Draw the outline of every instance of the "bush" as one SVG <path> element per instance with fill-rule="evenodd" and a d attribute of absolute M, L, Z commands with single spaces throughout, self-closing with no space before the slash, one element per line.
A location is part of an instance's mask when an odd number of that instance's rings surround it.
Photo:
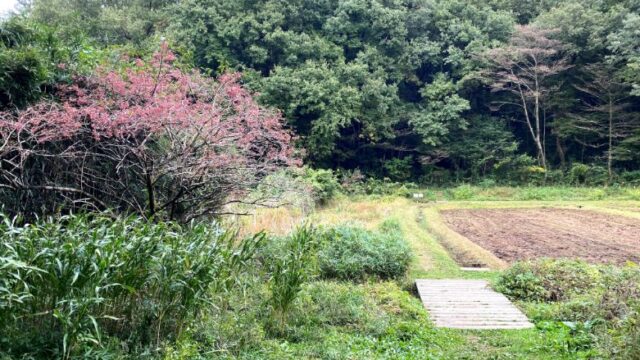
<path fill-rule="evenodd" d="M 599 303 L 599 316 L 608 320 L 625 318 L 628 314 L 633 313 L 633 308 L 640 305 L 640 269 L 637 265 L 621 267 L 605 267 L 600 270 L 602 274 L 601 287 L 600 293 L 598 297 Z"/>
<path fill-rule="evenodd" d="M 632 360 L 636 360 L 640 359 L 640 305 L 636 305 L 632 313 L 627 316 L 622 323 L 620 328 L 612 333 L 617 346 L 620 350 L 612 353 L 616 358 Z"/>
<path fill-rule="evenodd" d="M 559 301 L 568 299 L 574 294 L 594 288 L 600 279 L 600 274 L 598 269 L 581 260 L 566 260 L 542 259 L 544 260 L 517 262 L 502 274 L 496 284 L 496 288 L 501 292 L 514 299 L 530 301 Z"/>
<path fill-rule="evenodd" d="M 494 164 L 494 169 L 495 177 L 500 180 L 501 183 L 510 184 L 529 184 L 534 183 L 539 180 L 540 177 L 539 168 L 535 159 L 527 155 L 522 154 L 514 157 L 508 157 Z"/>
<path fill-rule="evenodd" d="M 214 294 L 232 287 L 234 277 L 252 255 L 263 235 L 240 241 L 232 234 L 215 225 L 195 225 L 181 226 L 174 223 L 152 223 L 132 218 L 113 219 L 102 215 L 89 216 L 67 216 L 18 227 L 6 218 L 0 226 L 0 334 L 0 348 L 9 354 L 29 354 L 36 357 L 68 357 L 105 346 L 111 337 L 119 339 L 131 351 L 145 347 L 158 348 L 162 341 L 176 339 L 202 311 L 212 304 Z"/>
<path fill-rule="evenodd" d="M 294 158 L 292 138 L 280 113 L 260 106 L 251 92 L 239 85 L 240 74 L 223 74 L 215 81 L 196 72 L 181 71 L 175 62 L 176 58 L 164 43 L 147 65 L 140 59 L 120 62 L 129 64 L 121 71 L 101 69 L 91 76 L 76 76 L 69 84 L 59 84 L 54 95 L 60 101 L 42 100 L 21 111 L 0 111 L 0 201 L 11 214 L 37 215 L 56 213 L 62 208 L 66 211 L 112 209 L 116 211 L 136 213 L 140 216 L 185 221 L 217 213 L 230 202 L 237 203 L 244 194 L 254 188 L 265 176 L 286 166 L 299 163 Z"/>
<path fill-rule="evenodd" d="M 470 185 L 466 184 L 457 187 L 451 190 L 451 197 L 455 200 L 468 200 L 472 198 L 475 194 L 477 189 Z"/>
<path fill-rule="evenodd" d="M 571 167 L 568 174 L 569 179 L 570 183 L 576 185 L 585 184 L 587 180 L 587 176 L 590 170 L 590 166 L 585 164 L 579 163 L 574 163 Z"/>
<path fill-rule="evenodd" d="M 620 182 L 625 185 L 638 186 L 640 185 L 640 170 L 636 170 L 638 171 L 632 171 L 624 172 L 620 173 L 619 178 Z"/>
<path fill-rule="evenodd" d="M 305 168 L 303 177 L 304 176 L 305 181 L 312 187 L 314 197 L 317 203 L 321 204 L 325 204 L 336 196 L 340 190 L 340 185 L 337 178 L 332 170 L 319 169 Z"/>
<path fill-rule="evenodd" d="M 321 274 L 327 278 L 335 278 L 345 280 L 362 280 L 369 276 L 381 278 L 400 278 L 406 273 L 411 259 L 411 252 L 409 247 L 393 225 L 388 224 L 384 226 L 388 231 L 374 232 L 348 225 L 341 225 L 330 230 L 325 234 L 326 239 L 319 253 L 318 258 Z"/>

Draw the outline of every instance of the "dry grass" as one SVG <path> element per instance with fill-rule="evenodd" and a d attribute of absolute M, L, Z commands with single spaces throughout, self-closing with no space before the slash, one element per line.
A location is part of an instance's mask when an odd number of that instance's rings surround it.
<path fill-rule="evenodd" d="M 356 223 L 368 229 L 374 229 L 380 225 L 384 220 L 392 216 L 397 209 L 406 206 L 408 202 L 404 199 L 395 197 L 385 197 L 380 199 L 357 201 L 352 201 L 349 199 L 344 199 L 337 202 L 331 206 L 320 210 L 311 216 L 311 220 L 314 224 L 327 225 L 334 225 L 347 222 Z"/>
<path fill-rule="evenodd" d="M 281 236 L 289 233 L 294 229 L 305 221 L 306 215 L 302 210 L 286 207 L 281 207 L 277 208 L 263 208 L 257 209 L 250 215 L 246 216 L 232 217 L 228 219 L 229 223 L 240 228 L 240 235 L 244 236 L 257 233 L 261 231 L 265 231 L 270 234 Z"/>

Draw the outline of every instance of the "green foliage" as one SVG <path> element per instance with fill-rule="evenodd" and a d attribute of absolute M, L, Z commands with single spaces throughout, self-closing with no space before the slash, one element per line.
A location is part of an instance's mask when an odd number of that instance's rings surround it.
<path fill-rule="evenodd" d="M 615 346 L 612 352 L 613 355 L 621 359 L 633 359 L 635 360 L 640 359 L 640 347 L 636 346 L 640 343 L 640 305 L 636 304 L 632 312 L 628 313 L 622 322 L 621 326 L 613 334 L 614 342 Z"/>
<path fill-rule="evenodd" d="M 455 200 L 468 200 L 472 198 L 475 194 L 475 190 L 471 185 L 465 184 L 457 187 L 451 190 L 451 198 Z"/>
<path fill-rule="evenodd" d="M 336 196 L 340 191 L 340 185 L 337 178 L 332 170 L 322 169 L 313 169 L 308 167 L 303 170 L 303 180 L 311 186 L 313 194 L 313 196 L 317 203 L 321 204 L 325 204 Z"/>
<path fill-rule="evenodd" d="M 130 43 L 139 44 L 153 38 L 153 35 L 162 30 L 167 24 L 168 16 L 167 12 L 168 8 L 173 2 L 169 0 L 136 0 L 103 2 L 99 1 L 65 0 L 38 0 L 33 2 L 30 11 L 30 15 L 34 20 L 50 25 L 63 38 L 71 40 L 78 37 L 87 36 L 102 45 L 109 45 Z"/>
<path fill-rule="evenodd" d="M 538 162 L 532 157 L 528 155 L 521 154 L 514 157 L 508 157 L 494 164 L 494 168 L 497 178 L 501 180 L 501 182 L 509 184 L 534 184 L 539 183 L 542 178 L 544 178 L 544 170 L 535 164 Z"/>
<path fill-rule="evenodd" d="M 417 134 L 421 134 L 423 142 L 429 145 L 434 146 L 441 144 L 446 136 L 453 131 L 466 129 L 467 122 L 462 118 L 461 114 L 465 111 L 471 109 L 468 100 L 462 98 L 456 93 L 457 89 L 454 83 L 449 80 L 445 74 L 437 73 L 432 83 L 426 85 L 420 92 L 421 96 L 425 99 L 426 105 L 423 110 L 417 113 L 413 119 L 409 122 L 415 130 Z"/>
<path fill-rule="evenodd" d="M 517 176 L 518 167 L 516 153 L 518 148 L 518 144 L 514 135 L 508 129 L 505 122 L 490 117 L 474 116 L 469 122 L 467 129 L 456 132 L 444 146 L 450 153 L 450 158 L 454 163 L 456 169 L 466 169 L 466 175 L 472 179 L 482 178 L 498 174 L 502 183 L 511 180 L 504 178 L 505 173 L 513 177 Z M 520 182 L 520 179 L 513 179 Z"/>
<path fill-rule="evenodd" d="M 564 259 L 560 260 L 545 259 L 536 261 L 518 262 L 502 274 L 495 286 L 498 290 L 515 299 L 533 301 L 560 301 L 565 300 L 578 293 L 592 289 L 600 279 L 599 271 L 583 261 Z"/>
<path fill-rule="evenodd" d="M 590 166 L 584 164 L 578 163 L 574 163 L 571 167 L 569 171 L 569 177 L 571 182 L 577 185 L 586 183 L 587 179 L 587 175 L 590 170 Z"/>
<path fill-rule="evenodd" d="M 0 24 L 0 37 L 6 40 L 0 51 L 0 107 L 24 106 L 77 73 L 88 74 L 99 66 L 119 67 L 121 54 L 144 58 L 166 35 L 184 68 L 196 66 L 215 76 L 228 71 L 242 71 L 245 84 L 260 93 L 262 103 L 282 110 L 312 167 L 360 169 L 370 176 L 400 181 L 424 180 L 439 184 L 481 181 L 485 176 L 509 185 L 572 184 L 572 179 L 559 176 L 569 163 L 600 164 L 611 154 L 616 171 L 637 170 L 640 137 L 637 132 L 640 61 L 637 52 L 638 5 L 634 1 L 609 2 L 547 0 L 529 3 L 515 0 L 475 2 L 456 0 L 327 0 L 323 1 L 291 0 L 230 1 L 220 0 L 151 0 L 114 1 L 34 0 L 27 11 Z M 522 114 L 503 95 L 492 92 L 485 76 L 488 69 L 478 56 L 488 49 L 503 46 L 510 40 L 515 24 L 528 24 L 547 29 L 557 29 L 553 36 L 571 56 L 571 67 L 548 80 L 548 89 L 557 89 L 553 98 L 543 93 L 544 120 L 539 129 L 544 138 L 549 165 L 544 173 L 535 161 L 525 164 L 536 151 Z M 616 82 L 619 98 L 612 114 L 617 127 L 611 151 L 607 148 L 603 128 L 607 115 L 601 100 L 612 94 L 594 96 L 583 91 L 598 82 L 587 71 L 591 66 L 604 69 L 604 79 Z M 590 185 L 611 184 L 598 165 L 585 183 Z M 489 108 L 499 108 L 492 115 Z"/>
<path fill-rule="evenodd" d="M 13 106 L 21 107 L 40 96 L 47 86 L 52 86 L 56 79 L 56 75 L 62 71 L 56 66 L 65 60 L 65 54 L 57 40 L 50 32 L 39 25 L 17 17 L 13 17 L 5 21 L 0 20 L 0 110 Z"/>
<path fill-rule="evenodd" d="M 362 176 L 355 180 L 353 178 L 349 178 L 343 174 L 342 179 L 342 189 L 346 194 L 355 195 L 368 195 L 381 196 L 386 195 L 409 196 L 418 189 L 417 184 L 409 182 L 400 182 L 392 181 L 388 178 L 379 179 L 374 177 L 368 177 Z M 394 171 L 398 169 L 398 167 L 393 166 Z"/>
<path fill-rule="evenodd" d="M 571 167 L 568 172 L 567 177 L 569 183 L 575 185 L 601 185 L 607 183 L 608 179 L 607 169 L 601 166 L 595 165 L 590 165 L 578 163 L 574 163 Z"/>
<path fill-rule="evenodd" d="M 5 217 L 0 225 L 0 330 L 3 334 L 0 347 L 7 354 L 29 354 L 36 357 L 56 357 L 67 358 L 108 345 L 110 336 L 124 342 L 130 351 L 159 346 L 165 341 L 178 338 L 192 320 L 214 301 L 214 294 L 233 288 L 234 278 L 251 257 L 263 235 L 240 241 L 232 233 L 223 230 L 216 225 L 179 225 L 172 223 L 152 223 L 132 218 L 114 219 L 97 214 L 90 216 L 67 216 L 19 226 Z"/>
<path fill-rule="evenodd" d="M 624 172 L 619 174 L 619 178 L 618 180 L 624 185 L 628 185 L 638 187 L 636 186 L 640 186 L 640 171 L 630 171 L 628 172 Z"/>
<path fill-rule="evenodd" d="M 407 181 L 411 177 L 412 173 L 412 157 L 407 157 L 405 158 L 394 158 L 389 160 L 384 163 L 383 167 L 387 175 L 391 180 L 396 181 Z"/>
<path fill-rule="evenodd" d="M 512 0 L 506 1 L 418 0 L 407 2 L 396 0 L 292 0 L 229 1 L 221 0 L 143 0 L 121 1 L 35 0 L 27 11 L 2 25 L 12 32 L 25 34 L 17 45 L 5 45 L 0 52 L 0 98 L 3 106 L 23 106 L 76 73 L 89 73 L 98 66 L 117 66 L 121 54 L 144 58 L 166 35 L 184 67 L 196 66 L 215 76 L 228 71 L 243 71 L 245 85 L 260 93 L 263 104 L 281 109 L 305 151 L 307 161 L 314 167 L 360 169 L 370 176 L 400 181 L 424 180 L 439 184 L 481 181 L 485 176 L 509 185 L 570 184 L 572 180 L 559 176 L 569 163 L 600 164 L 610 152 L 617 171 L 637 170 L 639 148 L 637 100 L 640 68 L 637 51 L 638 6 L 633 1 L 609 2 L 544 0 L 533 3 Z M 478 57 L 488 49 L 502 46 L 509 41 L 516 23 L 559 30 L 554 36 L 571 55 L 571 67 L 549 80 L 548 89 L 558 89 L 554 97 L 543 94 L 544 120 L 541 126 L 549 165 L 543 173 L 536 162 L 525 164 L 536 151 L 520 112 L 515 110 L 503 95 L 492 92 L 485 76 L 488 69 Z M 618 82 L 622 102 L 617 102 L 612 116 L 618 125 L 612 151 L 605 146 L 604 109 L 598 98 L 579 89 L 597 82 L 586 70 L 593 66 L 603 68 L 606 79 Z M 595 177 L 584 184 L 610 184 L 597 166 Z M 500 108 L 491 115 L 489 108 Z"/>
<path fill-rule="evenodd" d="M 403 238 L 399 228 L 390 224 L 385 224 L 382 232 L 374 232 L 348 225 L 341 225 L 327 231 L 325 240 L 318 254 L 318 259 L 321 275 L 326 278 L 335 278 L 345 280 L 361 281 L 368 277 L 375 277 L 385 279 L 402 277 L 407 271 L 412 255 L 409 247 Z"/>
<path fill-rule="evenodd" d="M 461 78 L 476 65 L 472 52 L 497 40 L 506 40 L 513 22 L 507 10 L 497 11 L 487 4 L 451 1 L 404 3 L 400 1 L 362 0 L 353 1 L 331 0 L 322 2 L 271 0 L 257 1 L 190 0 L 182 2 L 174 9 L 171 32 L 177 41 L 189 44 L 198 65 L 217 71 L 230 68 L 248 70 L 247 81 L 261 93 L 264 102 L 282 109 L 308 152 L 308 158 L 314 165 L 333 166 L 343 161 L 362 168 L 381 169 L 383 158 L 396 157 L 395 147 L 408 147 L 423 155 L 433 144 L 441 144 L 445 136 L 464 127 L 466 122 L 461 114 L 470 108 L 470 103 L 459 94 Z M 411 130 L 413 137 L 406 137 L 406 128 Z"/>
<path fill-rule="evenodd" d="M 499 278 L 496 285 L 498 290 L 519 301 L 523 301 L 528 313 L 545 336 L 548 346 L 558 352 L 578 358 L 602 358 L 623 359 L 638 358 L 637 347 L 628 345 L 638 342 L 638 332 L 637 323 L 640 294 L 640 268 L 633 264 L 621 267 L 610 265 L 592 265 L 572 260 L 546 260 L 516 263 Z"/>
<path fill-rule="evenodd" d="M 571 322 L 565 321 L 559 322 L 547 321 L 543 321 L 536 324 L 536 327 L 541 330 L 550 343 L 549 347 L 551 347 L 559 353 L 563 354 L 567 354 L 579 359 L 588 359 L 598 355 L 598 351 L 592 347 L 595 345 L 596 337 L 593 333 L 595 322 L 591 321 L 581 322 Z"/>
<path fill-rule="evenodd" d="M 269 301 L 272 311 L 273 321 L 275 322 L 274 333 L 283 335 L 290 308 L 302 289 L 302 285 L 313 275 L 313 265 L 317 244 L 317 236 L 316 231 L 308 227 L 301 227 L 288 237 L 282 249 L 281 255 L 273 259 L 273 263 L 269 264 L 270 268 L 269 288 L 272 293 Z"/>
<path fill-rule="evenodd" d="M 613 53 L 614 59 L 619 61 L 626 65 L 622 72 L 622 76 L 633 85 L 634 89 L 631 93 L 636 96 L 640 96 L 640 56 L 637 51 L 640 42 L 635 31 L 640 24 L 640 17 L 638 5 L 636 3 L 634 11 L 626 13 L 620 26 L 616 27 L 614 32 L 608 34 L 609 48 Z"/>

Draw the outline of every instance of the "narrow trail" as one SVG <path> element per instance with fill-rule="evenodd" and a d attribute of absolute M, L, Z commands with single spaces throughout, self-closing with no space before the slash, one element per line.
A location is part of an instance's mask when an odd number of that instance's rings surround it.
<path fill-rule="evenodd" d="M 441 280 L 417 279 L 416 284 L 423 303 L 437 327 L 460 329 L 474 329 L 478 330 L 497 329 L 525 329 L 533 327 L 525 315 L 503 295 L 492 290 L 486 280 Z"/>
<path fill-rule="evenodd" d="M 406 207 L 394 214 L 399 218 L 405 236 L 416 254 L 412 276 L 415 281 L 421 299 L 436 327 L 459 329 L 527 329 L 533 326 L 522 312 L 517 308 L 503 295 L 493 291 L 486 280 L 468 280 L 464 279 L 472 276 L 481 277 L 487 276 L 487 273 L 468 272 L 462 271 L 446 249 L 430 231 L 426 223 L 424 207 L 414 205 Z"/>

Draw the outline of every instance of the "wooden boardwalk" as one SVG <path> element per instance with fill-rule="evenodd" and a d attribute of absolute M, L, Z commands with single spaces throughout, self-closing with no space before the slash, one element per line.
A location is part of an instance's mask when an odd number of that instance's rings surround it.
<path fill-rule="evenodd" d="M 494 291 L 489 287 L 487 281 L 481 280 L 416 280 L 417 288 L 423 303 L 437 327 L 464 329 L 521 329 L 533 327 L 525 315 L 508 300 L 505 296 Z"/>

